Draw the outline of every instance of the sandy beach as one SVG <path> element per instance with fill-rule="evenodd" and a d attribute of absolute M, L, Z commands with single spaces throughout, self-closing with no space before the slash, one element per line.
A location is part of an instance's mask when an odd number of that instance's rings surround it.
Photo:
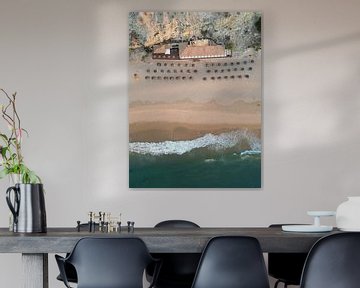
<path fill-rule="evenodd" d="M 129 116 L 129 124 L 130 122 L 129 136 L 130 142 L 158 142 L 168 140 L 189 140 L 197 138 L 208 133 L 217 134 L 230 131 L 246 129 L 253 132 L 255 135 L 260 136 L 261 124 L 261 107 L 260 102 L 248 103 L 240 101 L 230 106 L 220 105 L 213 102 L 207 103 L 195 103 L 187 101 L 188 102 L 149 104 L 145 105 L 137 104 L 130 105 Z"/>
<path fill-rule="evenodd" d="M 149 59 L 145 62 L 129 64 L 129 136 L 130 142 L 159 142 L 169 140 L 191 140 L 209 133 L 216 134 L 238 130 L 248 130 L 260 137 L 261 131 L 261 55 L 240 57 L 197 61 L 162 61 Z"/>

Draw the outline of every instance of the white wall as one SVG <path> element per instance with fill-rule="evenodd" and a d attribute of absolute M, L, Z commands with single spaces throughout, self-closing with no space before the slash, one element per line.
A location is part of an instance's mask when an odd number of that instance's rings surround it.
<path fill-rule="evenodd" d="M 360 171 L 360 78 L 360 19 L 358 15 L 360 2 L 356 0 L 292 0 L 221 0 L 175 1 L 47 0 L 0 0 L 0 86 L 9 91 L 17 91 L 19 108 L 24 126 L 31 134 L 24 144 L 24 152 L 27 162 L 42 178 L 47 192 L 46 197 L 48 226 L 73 226 L 78 219 L 85 220 L 88 210 L 103 210 L 123 213 L 123 220 L 134 220 L 137 226 L 151 226 L 165 218 L 185 218 L 196 221 L 202 226 L 265 226 L 277 222 L 311 222 L 306 210 L 333 210 L 349 195 L 360 195 L 359 175 Z M 263 60 L 263 188 L 256 190 L 239 189 L 229 190 L 194 189 L 160 190 L 128 190 L 127 69 L 127 13 L 132 10 L 161 10 L 259 10 L 263 12 Z M 20 256 L 2 254 L 0 260 L 2 286 L 20 287 Z M 7 226 L 8 212 L 4 197 L 0 204 L 0 226 Z M 62 287 L 54 278 L 57 273 L 52 255 L 50 259 L 50 287 Z M 9 183 L 3 180 L 0 187 L 4 192 Z"/>

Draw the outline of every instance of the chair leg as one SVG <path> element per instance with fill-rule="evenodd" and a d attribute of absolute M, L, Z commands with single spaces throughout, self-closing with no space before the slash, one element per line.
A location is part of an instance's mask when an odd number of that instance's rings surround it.
<path fill-rule="evenodd" d="M 277 280 L 274 285 L 274 288 L 277 288 L 279 284 L 280 283 L 284 283 L 284 286 L 282 287 L 287 288 L 288 287 L 287 283 L 280 280 Z"/>

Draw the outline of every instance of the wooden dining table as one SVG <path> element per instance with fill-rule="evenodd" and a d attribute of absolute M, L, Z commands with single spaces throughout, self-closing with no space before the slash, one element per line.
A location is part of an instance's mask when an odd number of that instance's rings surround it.
<path fill-rule="evenodd" d="M 109 233 L 97 231 L 95 232 L 90 232 L 86 229 L 79 231 L 75 228 L 48 228 L 47 233 L 29 233 L 25 234 L 9 232 L 7 228 L 0 228 L 0 253 L 22 253 L 23 288 L 48 288 L 48 253 L 66 253 L 71 251 L 77 241 L 84 237 L 139 237 L 145 242 L 148 248 L 151 253 L 201 253 L 209 239 L 216 236 L 227 235 L 234 235 L 251 236 L 257 238 L 264 253 L 272 252 L 285 253 L 290 252 L 297 253 L 308 252 L 314 243 L 323 236 L 339 232 L 335 230 L 325 233 L 311 233 L 283 232 L 280 227 L 233 227 L 211 228 L 137 228 L 129 232 L 126 226 L 119 232 L 113 232 Z"/>

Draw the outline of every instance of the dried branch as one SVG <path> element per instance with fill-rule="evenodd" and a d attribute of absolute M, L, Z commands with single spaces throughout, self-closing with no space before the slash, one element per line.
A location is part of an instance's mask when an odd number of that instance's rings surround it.
<path fill-rule="evenodd" d="M 1 116 L 9 126 L 10 134 L 9 136 L 5 135 L 8 133 L 0 133 L 0 139 L 4 144 L 4 146 L 0 145 L 0 155 L 1 159 L 0 166 L 4 167 L 0 172 L 0 178 L 4 177 L 8 174 L 20 174 L 22 179 L 23 183 L 41 183 L 40 178 L 23 163 L 23 158 L 21 148 L 23 132 L 24 132 L 28 135 L 27 131 L 21 127 L 21 120 L 17 111 L 16 106 L 16 92 L 10 96 L 4 89 L 0 88 L 0 92 L 6 97 L 7 101 L 7 105 L 1 105 Z"/>

